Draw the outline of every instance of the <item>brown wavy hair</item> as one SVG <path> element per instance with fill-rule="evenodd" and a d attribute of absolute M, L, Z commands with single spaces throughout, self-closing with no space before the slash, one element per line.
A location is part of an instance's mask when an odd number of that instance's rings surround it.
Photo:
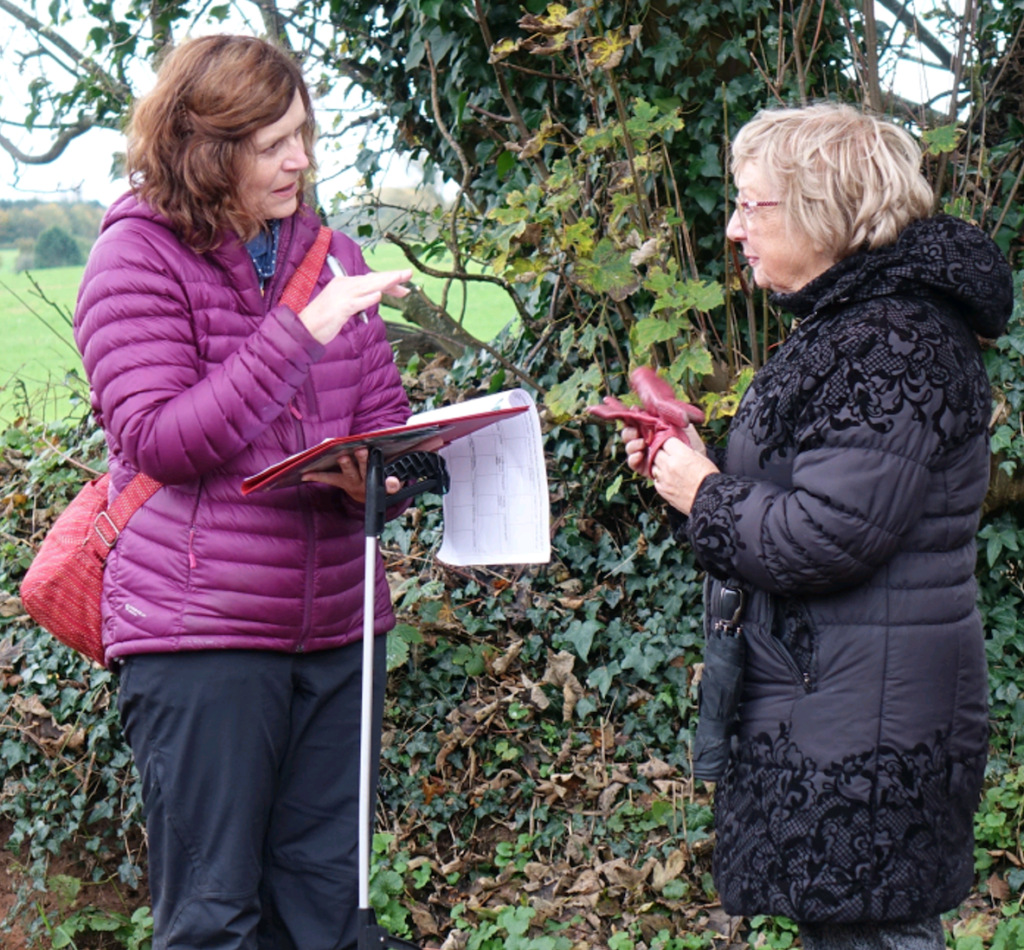
<path fill-rule="evenodd" d="M 160 68 L 154 89 L 134 105 L 128 128 L 127 174 L 134 195 L 168 219 L 185 244 L 202 253 L 221 244 L 226 229 L 234 232 L 244 241 L 251 240 L 266 223 L 249 209 L 239 186 L 252 154 L 252 138 L 255 132 L 283 118 L 299 92 L 308 117 L 302 133 L 309 164 L 299 183 L 303 193 L 315 168 L 313 162 L 314 120 L 309 92 L 299 66 L 286 52 L 258 38 L 233 35 L 214 35 L 189 40 L 172 50 Z"/>

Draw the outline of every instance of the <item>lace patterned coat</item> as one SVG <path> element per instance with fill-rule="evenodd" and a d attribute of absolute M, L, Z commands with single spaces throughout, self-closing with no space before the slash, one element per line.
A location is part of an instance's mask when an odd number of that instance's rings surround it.
<path fill-rule="evenodd" d="M 716 790 L 715 881 L 730 915 L 782 914 L 799 921 L 897 921 L 936 915 L 961 903 L 973 881 L 972 816 L 979 800 L 987 749 L 987 671 L 974 577 L 975 535 L 988 480 L 991 394 L 976 335 L 996 337 L 1013 309 L 1010 267 L 985 233 L 954 218 L 941 216 L 908 225 L 894 245 L 846 258 L 796 293 L 774 298 L 797 317 L 796 328 L 750 385 L 732 424 L 722 470 L 702 483 L 685 530 L 711 578 L 735 578 L 754 590 L 744 629 L 747 653 L 740 731 L 725 775 Z"/>

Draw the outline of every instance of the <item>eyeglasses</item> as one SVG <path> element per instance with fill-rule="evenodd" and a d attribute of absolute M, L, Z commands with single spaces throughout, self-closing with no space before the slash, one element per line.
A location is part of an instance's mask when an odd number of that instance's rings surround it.
<path fill-rule="evenodd" d="M 736 199 L 734 202 L 735 209 L 740 218 L 745 221 L 756 215 L 759 209 L 775 207 L 779 206 L 782 202 L 773 200 L 753 201 Z"/>

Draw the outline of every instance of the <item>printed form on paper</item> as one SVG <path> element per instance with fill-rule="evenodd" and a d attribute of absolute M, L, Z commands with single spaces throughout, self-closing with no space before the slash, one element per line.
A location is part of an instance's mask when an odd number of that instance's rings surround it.
<path fill-rule="evenodd" d="M 444 523 L 442 544 L 437 556 L 440 561 L 455 566 L 542 563 L 550 561 L 550 509 L 547 479 L 539 417 L 533 399 L 525 390 L 516 389 L 417 414 L 416 422 L 441 421 L 470 412 L 483 412 L 515 406 L 527 406 L 529 410 L 502 420 L 460 438 L 439 450 L 447 465 L 451 486 L 442 501 Z"/>

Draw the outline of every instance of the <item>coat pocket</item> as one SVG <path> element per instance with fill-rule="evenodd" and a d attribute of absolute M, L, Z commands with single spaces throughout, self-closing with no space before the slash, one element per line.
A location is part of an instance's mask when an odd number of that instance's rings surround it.
<path fill-rule="evenodd" d="M 817 679 L 818 635 L 806 603 L 794 598 L 777 598 L 773 605 L 772 628 L 772 639 L 797 679 L 809 693 L 815 688 Z"/>

